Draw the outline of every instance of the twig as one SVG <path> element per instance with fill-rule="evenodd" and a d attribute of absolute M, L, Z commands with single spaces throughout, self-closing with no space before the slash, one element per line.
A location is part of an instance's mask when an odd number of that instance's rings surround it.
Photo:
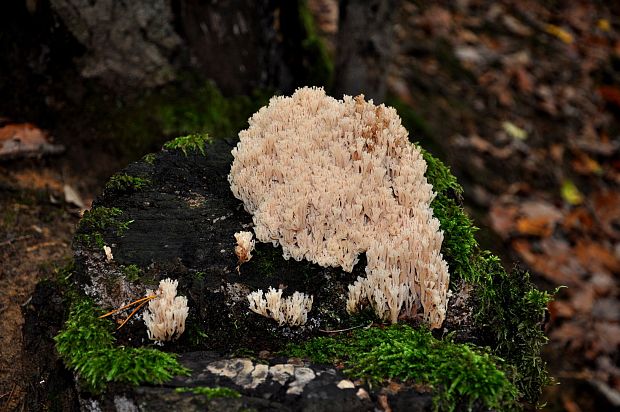
<path fill-rule="evenodd" d="M 336 330 L 325 330 L 319 329 L 320 332 L 327 333 L 340 333 L 356 329 L 363 328 L 367 329 L 368 328 L 371 326 L 372 326 L 373 322 L 371 322 L 367 325 L 362 325 L 354 326 L 349 328 Z"/>
<path fill-rule="evenodd" d="M 143 302 L 131 312 L 127 318 L 118 326 L 117 330 L 118 330 L 123 327 L 132 316 L 149 301 L 147 300 Z"/>
<path fill-rule="evenodd" d="M 135 305 L 155 298 L 157 296 L 155 295 L 150 295 L 137 300 L 130 303 L 120 308 L 114 310 L 98 317 L 101 319 L 114 314 L 122 311 Z"/>

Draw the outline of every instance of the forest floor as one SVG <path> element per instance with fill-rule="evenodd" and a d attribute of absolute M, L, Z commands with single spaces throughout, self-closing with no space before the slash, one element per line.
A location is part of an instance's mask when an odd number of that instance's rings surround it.
<path fill-rule="evenodd" d="M 422 143 L 447 160 L 466 188 L 465 204 L 480 226 L 481 245 L 501 255 L 507 263 L 520 262 L 535 274 L 541 287 L 551 290 L 560 285 L 567 286 L 551 305 L 548 326 L 550 341 L 544 354 L 559 384 L 546 390 L 547 411 L 590 411 L 592 396 L 603 397 L 620 408 L 620 163 L 619 159 L 620 71 L 620 19 L 602 4 L 574 3 L 564 6 L 527 0 L 519 2 L 478 0 L 434 2 L 432 6 L 421 7 L 404 1 L 395 27 L 399 51 L 388 78 L 392 102 L 405 104 L 398 110 Z M 81 210 L 88 207 L 109 175 L 126 164 L 112 149 L 95 141 L 97 135 L 76 120 L 75 126 L 49 126 L 49 133 L 68 149 L 63 154 L 36 159 L 0 161 L 0 346 L 0 410 L 21 410 L 27 374 L 38 374 L 22 359 L 22 308 L 26 306 L 37 282 L 53 275 L 54 268 L 62 266 L 71 257 L 70 241 Z"/>
<path fill-rule="evenodd" d="M 620 146 L 620 19 L 602 2 L 480 1 L 444 1 L 421 7 L 406 1 L 399 12 L 396 33 L 399 50 L 388 81 L 393 95 L 413 109 L 409 117 L 402 113 L 423 144 L 439 150 L 465 187 L 465 204 L 481 228 L 481 244 L 504 257 L 506 263 L 519 262 L 536 275 L 539 285 L 545 289 L 566 286 L 550 306 L 549 343 L 544 353 L 559 384 L 546 390 L 547 410 L 591 411 L 593 397 L 606 397 L 610 405 L 620 408 Z"/>

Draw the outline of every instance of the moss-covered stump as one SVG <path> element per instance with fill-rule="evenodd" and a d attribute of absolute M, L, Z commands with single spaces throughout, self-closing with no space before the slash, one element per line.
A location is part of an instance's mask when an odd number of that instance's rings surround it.
<path fill-rule="evenodd" d="M 56 348 L 65 365 L 76 373 L 81 409 L 124 410 L 150 410 L 168 408 L 191 410 L 375 410 L 512 410 L 535 404 L 540 389 L 548 380 L 539 352 L 546 340 L 541 326 L 550 295 L 533 287 L 526 272 L 507 273 L 497 258 L 479 249 L 474 237 L 475 229 L 459 204 L 460 187 L 445 166 L 426 152 L 427 178 L 438 194 L 432 206 L 445 235 L 442 251 L 451 269 L 451 294 L 446 321 L 440 329 L 430 331 L 416 321 L 390 326 L 381 324 L 370 311 L 352 316 L 346 312 L 347 286 L 365 272 L 363 257 L 352 272 L 284 259 L 280 248 L 258 243 L 250 261 L 238 266 L 234 233 L 252 228 L 252 218 L 230 191 L 227 178 L 236 141 L 194 135 L 172 140 L 158 153 L 149 155 L 112 178 L 90 212 L 85 213 L 74 238 L 75 268 L 59 273 L 66 322 L 55 338 Z M 117 330 L 110 318 L 102 319 L 98 316 L 144 296 L 166 278 L 178 279 L 178 293 L 188 298 L 189 313 L 185 331 L 177 341 L 153 344 L 139 313 Z M 286 297 L 298 291 L 315 297 L 304 326 L 280 326 L 277 322 L 250 311 L 247 296 L 251 291 L 282 288 Z M 113 319 L 120 325 L 127 312 Z M 45 300 L 36 311 L 45 311 Z"/>

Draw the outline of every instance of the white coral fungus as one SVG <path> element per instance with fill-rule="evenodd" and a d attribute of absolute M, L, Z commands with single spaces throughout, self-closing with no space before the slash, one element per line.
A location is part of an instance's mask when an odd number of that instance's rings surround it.
<path fill-rule="evenodd" d="M 183 296 L 177 296 L 177 290 L 178 280 L 172 280 L 168 278 L 161 281 L 157 291 L 147 290 L 147 296 L 155 295 L 155 298 L 149 301 L 148 309 L 144 313 L 143 318 L 148 330 L 148 335 L 149 339 L 159 341 L 169 341 L 177 338 L 185 331 L 185 322 L 188 315 L 188 306 L 187 298 Z"/>
<path fill-rule="evenodd" d="M 263 290 L 259 290 L 251 293 L 247 296 L 252 311 L 259 314 L 276 320 L 280 326 L 287 324 L 293 326 L 304 325 L 307 321 L 307 316 L 312 307 L 313 297 L 305 295 L 304 293 L 296 292 L 291 296 L 284 299 L 282 297 L 283 289 L 276 290 L 271 287 L 263 296 Z"/>
<path fill-rule="evenodd" d="M 252 214 L 257 240 L 282 245 L 285 258 L 306 259 L 324 266 L 340 266 L 346 271 L 351 271 L 362 252 L 367 256 L 366 278 L 360 278 L 350 287 L 348 309 L 353 313 L 362 303 L 370 303 L 381 318 L 396 322 L 399 316 L 414 317 L 422 309 L 424 320 L 433 328 L 439 327 L 445 318 L 449 273 L 440 251 L 443 235 L 430 206 L 435 194 L 424 176 L 426 164 L 418 148 L 409 143 L 407 133 L 393 108 L 366 102 L 362 96 L 344 96 L 343 101 L 329 97 L 319 88 L 301 88 L 290 97 L 274 97 L 249 120 L 250 127 L 240 133 L 240 142 L 232 152 L 234 157 L 229 178 L 233 194 L 243 201 L 245 209 Z"/>
<path fill-rule="evenodd" d="M 234 234 L 237 244 L 235 248 L 235 253 L 238 258 L 239 265 L 250 260 L 252 256 L 251 253 L 254 249 L 255 245 L 255 241 L 251 232 L 247 231 L 242 231 Z"/>

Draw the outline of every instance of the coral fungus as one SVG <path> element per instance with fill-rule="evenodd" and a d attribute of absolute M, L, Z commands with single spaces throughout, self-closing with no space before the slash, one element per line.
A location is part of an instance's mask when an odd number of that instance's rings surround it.
<path fill-rule="evenodd" d="M 306 259 L 324 266 L 339 266 L 350 272 L 362 252 L 367 256 L 366 278 L 359 278 L 350 288 L 348 309 L 353 312 L 362 304 L 369 303 L 381 318 L 396 322 L 399 316 L 414 317 L 421 308 L 425 321 L 432 327 L 439 327 L 445 317 L 449 277 L 447 265 L 440 252 L 443 236 L 430 205 L 435 195 L 432 187 L 425 178 L 426 164 L 418 148 L 409 143 L 407 134 L 394 108 L 376 105 L 360 96 L 337 100 L 327 96 L 321 88 L 301 88 L 290 97 L 275 97 L 249 120 L 250 127 L 240 133 L 240 142 L 233 152 L 234 159 L 229 177 L 233 194 L 243 201 L 245 209 L 253 215 L 255 235 L 259 241 L 282 245 L 285 258 Z"/>

